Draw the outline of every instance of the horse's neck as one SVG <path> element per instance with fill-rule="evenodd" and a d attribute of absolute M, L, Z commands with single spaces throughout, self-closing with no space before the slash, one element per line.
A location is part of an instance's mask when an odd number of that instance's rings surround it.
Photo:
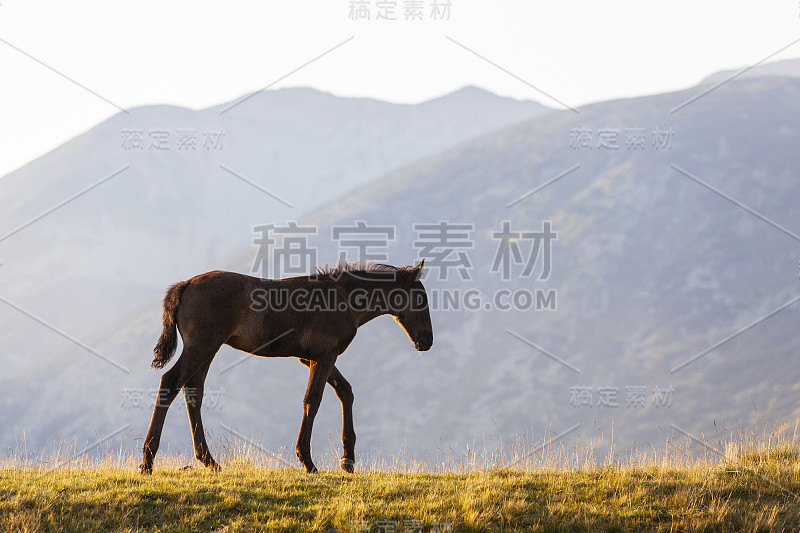
<path fill-rule="evenodd" d="M 385 292 L 383 301 L 388 304 L 388 293 L 396 286 L 386 279 L 350 279 L 343 283 L 342 285 L 349 298 L 354 294 L 354 291 L 364 291 L 369 294 L 368 302 L 374 302 L 373 296 L 376 291 L 382 290 Z M 357 319 L 357 328 L 377 317 L 391 313 L 390 309 L 374 309 L 360 310 L 351 308 Z M 351 301 L 351 304 L 356 302 Z"/>
<path fill-rule="evenodd" d="M 357 317 L 357 328 L 376 318 L 383 315 L 389 314 L 388 310 L 381 312 L 364 312 L 356 313 Z"/>

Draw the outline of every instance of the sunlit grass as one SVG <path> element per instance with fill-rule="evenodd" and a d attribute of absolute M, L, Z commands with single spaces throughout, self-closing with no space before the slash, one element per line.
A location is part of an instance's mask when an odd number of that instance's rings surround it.
<path fill-rule="evenodd" d="M 108 451 L 94 458 L 55 448 L 49 460 L 27 460 L 23 450 L 5 454 L 0 471 L 0 531 L 344 531 L 787 531 L 800 529 L 800 447 L 796 432 L 787 436 L 784 428 L 758 432 L 740 429 L 713 443 L 699 437 L 668 440 L 664 447 L 635 450 L 624 459 L 577 440 L 518 444 L 509 450 L 486 453 L 464 452 L 460 464 L 452 457 L 428 472 L 422 463 L 390 459 L 361 459 L 360 472 L 352 476 L 335 470 L 336 456 L 321 458 L 322 474 L 308 476 L 284 456 L 260 452 L 257 445 L 231 439 L 219 452 L 223 472 L 208 472 L 187 455 L 159 455 L 153 476 L 140 476 L 135 470 L 138 457 Z"/>

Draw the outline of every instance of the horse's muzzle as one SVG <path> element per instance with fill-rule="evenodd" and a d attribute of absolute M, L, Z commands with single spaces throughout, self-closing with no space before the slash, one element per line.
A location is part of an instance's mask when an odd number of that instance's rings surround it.
<path fill-rule="evenodd" d="M 432 331 L 428 330 L 424 330 L 419 332 L 415 341 L 415 348 L 419 351 L 426 351 L 430 349 L 433 343 L 433 335 Z"/>

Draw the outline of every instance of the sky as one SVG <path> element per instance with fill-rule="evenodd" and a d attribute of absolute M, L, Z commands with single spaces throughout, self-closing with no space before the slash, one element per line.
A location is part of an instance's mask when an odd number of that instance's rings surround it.
<path fill-rule="evenodd" d="M 248 2 L 76 0 L 69 1 L 0 0 L 0 176 L 5 175 L 122 110 L 140 105 L 169 104 L 198 109 L 230 101 L 263 88 L 308 86 L 340 96 L 369 97 L 399 103 L 418 103 L 472 84 L 516 99 L 531 99 L 559 109 L 605 100 L 666 92 L 692 86 L 718 70 L 744 68 L 771 56 L 770 61 L 800 57 L 800 39 L 800 3 L 796 0 L 741 1 L 545 0 L 413 0 L 422 6 L 421 20 L 404 16 L 410 0 L 308 0 Z M 355 17 L 354 4 L 369 12 L 369 19 Z"/>

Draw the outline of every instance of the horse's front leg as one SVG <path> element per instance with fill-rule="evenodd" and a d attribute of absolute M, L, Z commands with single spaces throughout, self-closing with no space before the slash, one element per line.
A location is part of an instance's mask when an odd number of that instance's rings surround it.
<path fill-rule="evenodd" d="M 331 385 L 340 401 L 342 406 L 342 440 L 344 452 L 340 464 L 341 468 L 349 473 L 353 473 L 355 469 L 355 452 L 356 434 L 354 429 L 353 414 L 353 409 L 354 396 L 351 386 L 334 364 L 328 378 L 327 383 Z M 301 358 L 302 363 L 307 366 L 310 366 L 310 361 Z"/>
<path fill-rule="evenodd" d="M 296 454 L 308 473 L 317 473 L 318 471 L 311 458 L 311 437 L 314 419 L 318 410 L 323 394 L 325 385 L 333 366 L 334 357 L 323 358 L 319 361 L 310 361 L 309 369 L 309 378 L 306 392 L 303 402 L 303 417 L 296 447 Z"/>

